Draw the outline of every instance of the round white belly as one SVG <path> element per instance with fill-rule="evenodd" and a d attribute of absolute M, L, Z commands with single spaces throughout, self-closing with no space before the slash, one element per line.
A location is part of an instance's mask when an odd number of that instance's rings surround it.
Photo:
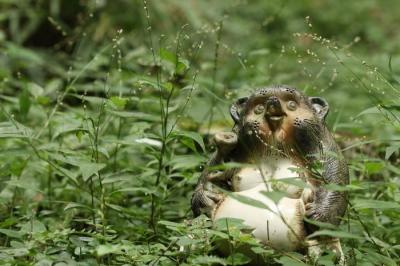
<path fill-rule="evenodd" d="M 291 185 L 289 181 L 294 180 L 300 181 L 301 180 L 297 165 L 288 159 L 278 158 L 273 157 L 258 166 L 250 167 L 244 167 L 233 176 L 232 181 L 232 191 L 238 192 L 252 189 L 261 184 L 268 184 L 268 191 L 272 191 L 272 190 L 285 192 L 289 198 L 300 198 L 303 189 L 297 186 Z"/>
<path fill-rule="evenodd" d="M 265 184 L 260 184 L 253 188 L 238 192 L 232 192 L 238 195 L 254 199 L 264 204 L 269 208 L 261 208 L 252 206 L 241 202 L 229 196 L 227 196 L 214 212 L 213 219 L 214 221 L 225 218 L 235 218 L 243 220 L 244 224 L 254 229 L 252 233 L 258 240 L 274 248 L 289 251 L 293 251 L 300 248 L 305 238 L 305 231 L 303 222 L 304 212 L 304 204 L 301 198 L 295 198 L 283 197 L 276 203 L 266 196 L 260 193 L 260 191 L 266 191 Z"/>

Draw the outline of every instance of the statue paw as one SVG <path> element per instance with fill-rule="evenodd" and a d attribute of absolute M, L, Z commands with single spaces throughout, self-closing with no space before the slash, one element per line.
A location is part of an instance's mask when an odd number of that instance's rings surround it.
<path fill-rule="evenodd" d="M 192 199 L 192 209 L 194 213 L 195 217 L 203 213 L 210 217 L 211 217 L 212 213 L 215 208 L 223 199 L 224 198 L 222 194 L 206 190 L 201 189 L 201 190 L 196 191 Z"/>
<path fill-rule="evenodd" d="M 305 204 L 305 215 L 308 219 L 320 221 L 324 221 L 324 216 L 322 211 L 321 210 L 321 206 L 318 204 L 314 202 L 310 202 L 310 203 Z"/>
<path fill-rule="evenodd" d="M 210 206 L 214 206 L 220 202 L 223 198 L 223 197 L 220 193 L 216 193 L 211 191 L 204 191 L 204 197 L 206 198 L 207 204 L 205 205 Z"/>

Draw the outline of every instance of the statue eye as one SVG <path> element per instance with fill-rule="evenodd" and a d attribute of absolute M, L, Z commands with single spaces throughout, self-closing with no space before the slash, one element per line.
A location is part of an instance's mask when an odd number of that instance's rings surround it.
<path fill-rule="evenodd" d="M 288 109 L 292 111 L 296 110 L 297 108 L 297 103 L 294 101 L 289 101 L 287 104 Z"/>
<path fill-rule="evenodd" d="M 260 113 L 264 112 L 265 108 L 264 105 L 260 104 L 256 106 L 254 110 L 254 113 L 257 114 L 262 114 Z"/>

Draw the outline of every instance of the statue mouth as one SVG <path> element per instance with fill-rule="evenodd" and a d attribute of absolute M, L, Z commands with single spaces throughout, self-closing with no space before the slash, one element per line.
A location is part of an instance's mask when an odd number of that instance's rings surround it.
<path fill-rule="evenodd" d="M 273 131 L 277 130 L 280 126 L 283 120 L 285 115 L 286 115 L 282 108 L 282 106 L 280 101 L 277 96 L 273 96 L 268 99 L 266 103 L 267 105 L 266 119 L 268 123 L 271 130 Z"/>
<path fill-rule="evenodd" d="M 282 112 L 280 113 L 275 113 L 267 116 L 266 119 L 271 130 L 274 131 L 275 131 L 280 128 L 281 125 L 284 119 L 285 114 Z"/>
<path fill-rule="evenodd" d="M 273 115 L 275 116 L 271 116 L 267 118 L 268 120 L 276 122 L 283 120 L 284 116 L 285 115 Z"/>

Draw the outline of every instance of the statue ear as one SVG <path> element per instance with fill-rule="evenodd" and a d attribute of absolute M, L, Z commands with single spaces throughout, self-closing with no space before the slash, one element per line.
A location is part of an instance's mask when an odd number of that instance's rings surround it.
<path fill-rule="evenodd" d="M 321 120 L 325 120 L 326 117 L 329 111 L 329 105 L 326 100 L 320 97 L 309 97 L 309 99 L 316 113 L 317 117 L 321 119 Z"/>
<path fill-rule="evenodd" d="M 237 123 L 240 121 L 240 113 L 243 107 L 247 101 L 248 99 L 248 97 L 242 97 L 244 98 L 239 98 L 235 103 L 231 105 L 230 109 L 230 113 L 233 120 Z"/>

